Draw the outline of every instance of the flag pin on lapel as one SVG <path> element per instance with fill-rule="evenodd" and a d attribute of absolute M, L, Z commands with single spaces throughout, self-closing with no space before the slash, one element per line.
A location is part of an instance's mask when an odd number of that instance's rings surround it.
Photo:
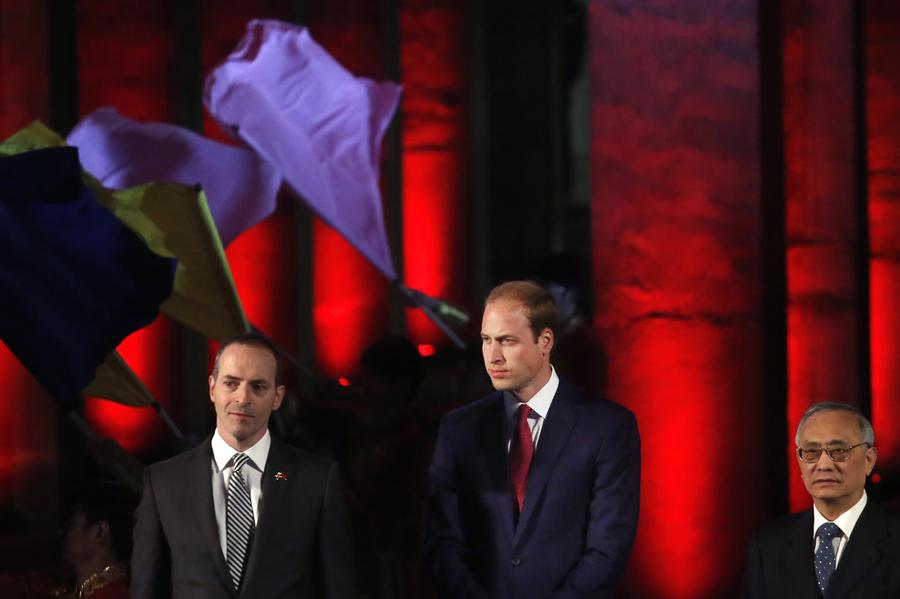
<path fill-rule="evenodd" d="M 288 479 L 288 477 L 286 473 L 279 471 L 274 476 L 275 479 L 279 481 L 284 481 Z"/>

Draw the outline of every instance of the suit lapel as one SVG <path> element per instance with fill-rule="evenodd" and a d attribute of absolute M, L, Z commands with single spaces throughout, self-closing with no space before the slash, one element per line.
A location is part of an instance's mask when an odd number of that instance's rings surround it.
<path fill-rule="evenodd" d="M 213 456 L 209 437 L 196 451 L 196 457 L 194 461 L 194 475 L 188 483 L 193 487 L 191 495 L 200 499 L 191 503 L 195 506 L 195 516 L 199 525 L 200 533 L 211 553 L 213 563 L 226 588 L 232 591 L 232 584 L 227 572 L 225 557 L 222 552 L 217 522 L 216 522 L 211 480 Z"/>
<path fill-rule="evenodd" d="M 782 568 L 782 579 L 787 580 L 794 590 L 793 597 L 800 599 L 818 599 L 820 596 L 814 570 L 814 548 L 812 534 L 812 528 L 813 522 L 811 509 L 802 513 L 791 526 L 782 548 L 779 562 Z"/>
<path fill-rule="evenodd" d="M 274 473 L 290 471 L 290 469 L 286 464 L 280 442 L 272 437 L 269 453 L 266 459 L 266 466 L 261 477 L 261 495 L 258 507 L 258 520 L 246 566 L 243 576 L 242 589 L 246 589 L 255 571 L 258 559 L 260 540 L 267 538 L 272 538 L 274 531 L 268 530 L 278 526 L 277 518 L 268 515 L 282 513 L 282 508 L 283 493 L 288 487 L 275 481 Z"/>
<path fill-rule="evenodd" d="M 537 446 L 528 475 L 525 497 L 523 507 L 513 540 L 514 544 L 518 543 L 523 531 L 535 516 L 537 506 L 562 451 L 566 445 L 577 418 L 574 410 L 572 394 L 565 382 L 561 380 L 556 394 L 542 426 Z"/>
<path fill-rule="evenodd" d="M 483 456 L 489 482 L 488 490 L 491 495 L 505 534 L 508 541 L 512 541 L 514 526 L 513 501 L 510 489 L 508 468 L 507 431 L 503 398 L 503 393 L 496 393 L 494 401 L 487 407 L 485 416 L 480 423 L 479 437 Z"/>
<path fill-rule="evenodd" d="M 840 561 L 829 583 L 828 590 L 826 597 L 846 597 L 850 591 L 855 588 L 882 556 L 882 551 L 877 547 L 887 536 L 887 527 L 884 515 L 880 508 L 873 504 L 870 500 L 861 514 L 841 557 Z"/>

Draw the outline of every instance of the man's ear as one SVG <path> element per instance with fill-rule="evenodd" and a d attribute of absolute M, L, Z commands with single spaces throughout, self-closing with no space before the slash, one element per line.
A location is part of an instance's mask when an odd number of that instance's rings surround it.
<path fill-rule="evenodd" d="M 111 533 L 109 524 L 106 520 L 101 520 L 94 524 L 95 529 L 94 536 L 98 541 L 105 538 L 109 538 Z"/>
<path fill-rule="evenodd" d="M 276 387 L 276 395 L 275 400 L 273 404 L 273 410 L 279 409 L 283 401 L 286 391 L 285 385 L 280 385 Z"/>
<path fill-rule="evenodd" d="M 542 355 L 549 355 L 554 347 L 555 341 L 555 337 L 552 330 L 549 328 L 544 328 L 541 332 L 538 339 L 539 344 L 541 347 Z"/>
<path fill-rule="evenodd" d="M 211 374 L 208 379 L 209 391 L 209 397 L 211 402 L 215 403 L 214 395 L 215 379 Z"/>
<path fill-rule="evenodd" d="M 866 464 L 867 470 L 866 475 L 869 476 L 874 469 L 875 464 L 877 460 L 877 450 L 874 446 L 868 448 L 865 455 L 866 459 Z"/>

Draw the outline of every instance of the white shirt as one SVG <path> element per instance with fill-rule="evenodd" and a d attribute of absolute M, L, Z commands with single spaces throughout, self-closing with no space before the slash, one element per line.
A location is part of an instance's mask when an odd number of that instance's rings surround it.
<path fill-rule="evenodd" d="M 543 423 L 547 415 L 559 385 L 559 378 L 551 364 L 551 374 L 547 383 L 525 404 L 532 410 L 527 419 L 531 431 L 534 449 L 536 450 Z M 507 450 L 510 450 L 512 438 L 515 431 L 519 406 L 524 404 L 511 391 L 504 391 L 504 397 L 507 426 Z"/>
<path fill-rule="evenodd" d="M 211 443 L 213 455 L 212 466 L 212 488 L 215 514 L 221 548 L 223 556 L 227 555 L 225 503 L 227 485 L 233 471 L 232 458 L 238 452 L 228 445 L 216 428 Z M 268 429 L 262 438 L 250 448 L 243 452 L 249 457 L 249 461 L 243 466 L 242 473 L 249 486 L 254 517 L 254 521 L 258 524 L 259 512 L 258 507 L 261 496 L 261 482 L 271 444 L 271 439 Z"/>
<path fill-rule="evenodd" d="M 835 552 L 835 568 L 837 568 L 844 549 L 849 541 L 850 536 L 861 514 L 867 503 L 867 495 L 864 491 L 860 500 L 852 507 L 846 511 L 833 521 L 841 530 L 844 535 L 836 537 L 832 540 Z M 821 525 L 829 521 L 824 517 L 814 505 L 813 510 L 814 519 L 813 523 L 814 553 L 818 548 L 820 540 L 815 537 L 816 532 Z"/>

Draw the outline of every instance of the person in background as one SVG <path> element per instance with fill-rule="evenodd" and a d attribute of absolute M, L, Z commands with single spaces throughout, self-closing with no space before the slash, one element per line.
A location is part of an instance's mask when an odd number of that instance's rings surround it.
<path fill-rule="evenodd" d="M 136 498 L 128 488 L 112 483 L 93 483 L 84 487 L 74 500 L 66 530 L 63 555 L 65 561 L 74 571 L 74 586 L 72 590 L 57 594 L 55 596 L 80 599 L 128 599 L 130 578 L 128 565 L 132 546 L 131 530 Z"/>
<path fill-rule="evenodd" d="M 787 597 L 802 599 L 875 599 L 900 596 L 900 517 L 887 512 L 866 494 L 865 482 L 875 466 L 877 453 L 872 425 L 856 407 L 842 403 L 824 402 L 812 405 L 800 420 L 795 437 L 800 475 L 813 502 L 812 508 L 782 518 L 758 531 L 751 539 L 741 598 L 746 599 L 781 599 Z"/>

